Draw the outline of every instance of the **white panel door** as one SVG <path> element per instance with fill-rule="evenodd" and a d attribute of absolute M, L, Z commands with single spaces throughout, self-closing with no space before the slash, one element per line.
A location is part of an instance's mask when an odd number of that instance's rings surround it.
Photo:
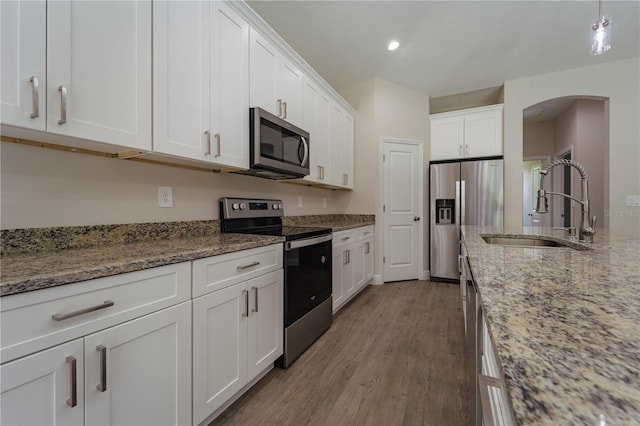
<path fill-rule="evenodd" d="M 151 42 L 152 26 L 151 1 L 55 1 L 47 3 L 47 131 L 102 142 L 143 150 L 151 150 L 151 95 L 152 77 Z"/>
<path fill-rule="evenodd" d="M 430 120 L 431 132 L 431 154 L 430 161 L 449 159 L 456 159 L 464 157 L 464 115 L 458 115 L 452 117 L 450 116 L 437 118 L 433 116 Z"/>
<path fill-rule="evenodd" d="M 154 34 L 153 45 L 154 61 L 153 88 L 154 121 L 153 150 L 159 152 L 208 162 L 210 156 L 206 154 L 209 135 L 205 132 L 211 130 L 209 105 L 210 93 L 209 3 L 198 1 L 155 1 L 153 11 Z"/>
<path fill-rule="evenodd" d="M 208 294 L 193 300 L 193 402 L 194 424 L 200 423 L 242 388 L 247 382 L 247 363 L 248 293 L 245 282 L 240 283 Z"/>
<path fill-rule="evenodd" d="M 502 108 L 472 113 L 465 116 L 465 157 L 478 157 L 502 155 Z"/>
<path fill-rule="evenodd" d="M 343 129 L 342 162 L 341 161 L 342 176 L 342 185 L 348 188 L 353 188 L 353 181 L 354 175 L 353 171 L 354 167 L 354 121 L 352 116 L 345 112 L 344 118 Z"/>
<path fill-rule="evenodd" d="M 277 83 L 278 53 L 275 47 L 270 43 L 255 30 L 252 28 L 250 31 L 250 106 L 262 108 L 269 112 L 278 116 L 280 115 L 280 109 L 277 100 Z"/>
<path fill-rule="evenodd" d="M 211 161 L 224 165 L 245 168 L 249 167 L 249 24 L 223 2 L 212 2 L 211 7 L 211 38 L 210 43 L 212 48 L 211 81 L 212 140 Z"/>
<path fill-rule="evenodd" d="M 345 112 L 338 106 L 335 104 L 331 105 L 330 127 L 331 149 L 331 183 L 338 185 L 343 185 L 344 180 L 342 170 L 342 162 L 344 140 L 345 134 L 344 130 Z"/>
<path fill-rule="evenodd" d="M 345 262 L 345 251 L 342 249 L 333 247 L 333 253 L 332 265 L 332 308 L 334 313 L 345 301 L 345 293 L 343 287 L 343 271 Z"/>
<path fill-rule="evenodd" d="M 46 1 L 1 1 L 0 6 L 0 106 L 0 118 L 3 124 L 8 124 L 40 130 L 45 130 L 46 122 Z"/>
<path fill-rule="evenodd" d="M 248 281 L 247 286 L 250 293 L 250 310 L 248 330 L 248 380 L 251 380 L 268 367 L 283 353 L 283 300 L 284 296 L 283 281 L 283 270 L 278 270 Z"/>
<path fill-rule="evenodd" d="M 0 425 L 82 425 L 84 421 L 83 375 L 84 367 L 82 339 L 78 339 L 5 364 L 0 367 Z M 75 385 L 75 400 L 73 389 Z"/>
<path fill-rule="evenodd" d="M 384 158 L 383 164 L 384 182 L 384 282 L 416 279 L 420 276 L 421 240 L 421 198 L 421 182 L 423 177 L 419 145 L 385 142 L 383 150 Z"/>
<path fill-rule="evenodd" d="M 85 337 L 85 424 L 131 425 L 152 425 L 165 424 L 178 425 L 191 424 L 190 392 L 191 388 L 191 301 L 183 303 L 142 317 Z"/>

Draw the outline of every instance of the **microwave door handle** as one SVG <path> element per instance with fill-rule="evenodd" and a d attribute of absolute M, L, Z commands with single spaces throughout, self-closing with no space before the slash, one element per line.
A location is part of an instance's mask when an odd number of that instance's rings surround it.
<path fill-rule="evenodd" d="M 307 166 L 308 159 L 309 155 L 309 147 L 305 137 L 301 136 L 301 140 L 304 148 L 304 154 L 300 166 L 303 167 Z"/>

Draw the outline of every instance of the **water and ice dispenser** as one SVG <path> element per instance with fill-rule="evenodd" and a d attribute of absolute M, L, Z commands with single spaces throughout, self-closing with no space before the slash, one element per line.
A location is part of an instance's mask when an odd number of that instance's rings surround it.
<path fill-rule="evenodd" d="M 455 199 L 436 199 L 435 208 L 435 223 L 442 225 L 455 224 Z"/>

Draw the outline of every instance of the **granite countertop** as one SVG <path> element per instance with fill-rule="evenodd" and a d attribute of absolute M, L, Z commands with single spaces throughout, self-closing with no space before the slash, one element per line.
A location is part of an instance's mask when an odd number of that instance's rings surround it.
<path fill-rule="evenodd" d="M 284 237 L 276 237 L 225 233 L 206 236 L 137 242 L 129 244 L 121 244 L 17 254 L 2 256 L 2 273 L 0 277 L 0 297 L 77 282 L 202 258 L 284 242 Z"/>
<path fill-rule="evenodd" d="M 593 249 L 581 251 L 568 248 L 531 248 L 485 244 L 480 235 L 493 234 L 524 234 L 553 236 L 563 239 L 562 232 L 546 228 L 517 228 L 501 230 L 466 226 L 463 231 L 471 267 L 479 288 L 481 301 L 503 373 L 517 423 L 523 425 L 555 425 L 564 424 L 603 425 L 640 424 L 640 270 L 640 238 L 610 235 L 606 230 L 598 229 L 593 242 L 584 244 Z"/>

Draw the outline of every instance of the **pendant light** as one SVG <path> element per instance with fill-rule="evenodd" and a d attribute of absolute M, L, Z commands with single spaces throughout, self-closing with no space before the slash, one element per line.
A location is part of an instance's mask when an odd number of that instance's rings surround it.
<path fill-rule="evenodd" d="M 592 28 L 591 55 L 599 55 L 604 53 L 611 49 L 610 41 L 611 33 L 610 20 L 603 15 L 602 12 L 601 0 L 598 0 L 599 7 L 598 16 L 598 20 L 592 24 Z"/>

